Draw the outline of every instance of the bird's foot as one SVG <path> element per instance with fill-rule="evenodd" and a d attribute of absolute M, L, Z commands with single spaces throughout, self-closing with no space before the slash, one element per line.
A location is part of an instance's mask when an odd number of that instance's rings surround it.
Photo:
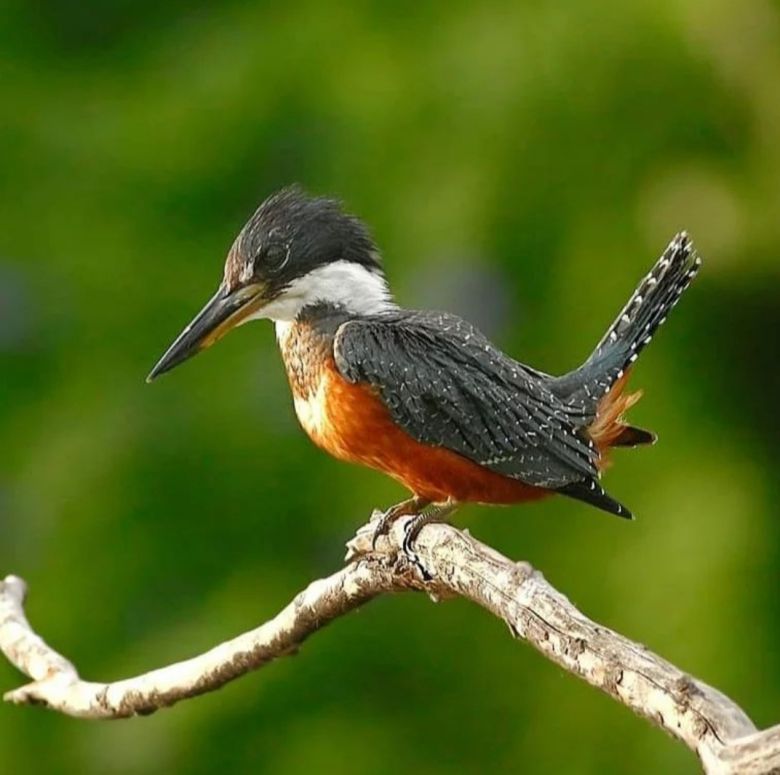
<path fill-rule="evenodd" d="M 375 526 L 372 539 L 372 549 L 376 549 L 379 538 L 387 535 L 395 522 L 402 517 L 413 515 L 417 518 L 430 502 L 417 496 L 413 497 L 395 505 L 380 514 Z"/>
<path fill-rule="evenodd" d="M 424 581 L 430 581 L 433 577 L 424 566 L 414 548 L 414 542 L 424 526 L 436 522 L 444 522 L 457 508 L 457 503 L 449 500 L 445 502 L 429 504 L 420 510 L 407 524 L 404 529 L 404 535 L 401 548 L 408 562 L 419 571 Z"/>
<path fill-rule="evenodd" d="M 424 581 L 430 581 L 432 577 L 423 564 L 414 548 L 414 544 L 423 527 L 434 522 L 442 522 L 458 508 L 457 502 L 451 500 L 435 503 L 415 496 L 390 508 L 384 512 L 375 511 L 371 521 L 358 531 L 357 535 L 347 544 L 347 561 L 351 561 L 358 557 L 376 549 L 380 537 L 388 535 L 395 522 L 404 517 L 411 517 L 403 527 L 403 537 L 401 541 L 401 551 L 408 564 L 417 570 Z M 370 548 L 366 547 L 370 541 Z"/>

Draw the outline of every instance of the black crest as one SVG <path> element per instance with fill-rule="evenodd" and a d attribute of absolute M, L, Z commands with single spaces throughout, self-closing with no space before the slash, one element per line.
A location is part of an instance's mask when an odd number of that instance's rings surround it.
<path fill-rule="evenodd" d="M 300 186 L 294 185 L 283 189 L 267 198 L 258 208 L 241 231 L 231 252 L 231 263 L 228 267 L 228 277 L 233 279 L 250 274 L 259 278 L 278 277 L 287 281 L 303 275 L 320 266 L 340 260 L 356 263 L 381 272 L 381 258 L 367 226 L 358 218 L 345 212 L 340 201 L 329 198 L 308 196 Z"/>

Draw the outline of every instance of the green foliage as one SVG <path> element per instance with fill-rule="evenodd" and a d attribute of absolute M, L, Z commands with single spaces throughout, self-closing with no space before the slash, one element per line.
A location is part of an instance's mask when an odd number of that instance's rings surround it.
<path fill-rule="evenodd" d="M 511 353 L 543 369 L 562 372 L 580 360 L 677 229 L 689 228 L 706 261 L 702 274 L 640 362 L 632 381 L 647 393 L 631 417 L 661 434 L 656 449 L 619 454 L 608 487 L 640 517 L 628 525 L 565 499 L 509 510 L 468 509 L 459 521 L 509 555 L 530 560 L 590 614 L 736 697 L 760 723 L 776 722 L 780 681 L 777 571 L 780 560 L 775 461 L 778 455 L 780 182 L 779 38 L 776 6 L 765 2 L 507 3 L 254 2 L 90 3 L 8 0 L 0 20 L 2 100 L 0 128 L 0 571 L 23 574 L 31 584 L 30 617 L 55 645 L 75 658 L 87 678 L 111 679 L 189 656 L 271 615 L 306 582 L 339 566 L 343 543 L 374 506 L 391 504 L 403 494 L 382 476 L 335 462 L 313 448 L 297 426 L 270 327 L 253 323 L 150 388 L 143 380 L 156 357 L 217 285 L 226 248 L 258 200 L 295 179 L 314 191 L 338 194 L 373 225 L 402 302 L 448 307 L 476 319 Z M 92 725 L 34 711 L 0 706 L 0 771 L 22 773 L 407 772 L 645 773 L 694 771 L 694 759 L 677 744 L 516 643 L 496 622 L 468 605 L 402 597 L 376 603 L 317 636 L 301 653 L 213 694 L 143 720 Z M 3 663 L 0 684 L 10 689 L 20 678 Z"/>

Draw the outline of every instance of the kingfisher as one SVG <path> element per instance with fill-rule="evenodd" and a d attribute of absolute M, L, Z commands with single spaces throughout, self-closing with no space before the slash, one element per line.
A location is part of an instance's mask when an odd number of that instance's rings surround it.
<path fill-rule="evenodd" d="M 381 255 L 366 225 L 334 199 L 310 196 L 296 185 L 279 191 L 262 202 L 235 239 L 227 255 L 223 278 L 215 294 L 169 347 L 147 378 L 151 381 L 218 341 L 229 331 L 251 320 L 273 320 L 298 419 L 313 442 L 336 458 L 380 470 L 407 488 L 410 497 L 382 512 L 375 529 L 374 542 L 400 517 L 408 516 L 402 548 L 413 557 L 412 541 L 427 522 L 447 518 L 461 503 L 519 504 L 559 493 L 620 517 L 633 518 L 629 510 L 606 492 L 600 480 L 613 448 L 653 444 L 655 434 L 627 423 L 623 415 L 642 395 L 625 391 L 631 367 L 697 273 L 701 262 L 686 232 L 679 233 L 641 282 L 586 361 L 563 376 L 552 376 L 520 362 L 498 349 L 473 325 L 452 313 L 405 309 L 395 301 L 386 280 Z"/>

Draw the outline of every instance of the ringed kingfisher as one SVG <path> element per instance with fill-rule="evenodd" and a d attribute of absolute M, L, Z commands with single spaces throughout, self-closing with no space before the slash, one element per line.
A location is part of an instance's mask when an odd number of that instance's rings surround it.
<path fill-rule="evenodd" d="M 402 483 L 412 496 L 382 513 L 373 541 L 402 516 L 412 516 L 405 529 L 404 550 L 413 558 L 412 542 L 425 523 L 448 516 L 459 503 L 516 504 L 559 493 L 621 517 L 632 518 L 629 510 L 607 493 L 599 482 L 612 448 L 653 444 L 656 435 L 626 423 L 623 415 L 642 394 L 624 392 L 630 369 L 699 269 L 701 263 L 686 232 L 679 233 L 640 284 L 583 365 L 561 376 L 551 376 L 521 363 L 499 350 L 474 326 L 452 313 L 404 309 L 394 301 L 385 278 L 380 254 L 366 226 L 332 199 L 309 196 L 295 185 L 266 198 L 239 233 L 227 255 L 223 279 L 215 295 L 170 346 L 149 375 L 150 381 L 216 342 L 230 330 L 253 319 L 272 319 L 301 425 L 314 442 L 335 457 L 380 470 Z"/>

